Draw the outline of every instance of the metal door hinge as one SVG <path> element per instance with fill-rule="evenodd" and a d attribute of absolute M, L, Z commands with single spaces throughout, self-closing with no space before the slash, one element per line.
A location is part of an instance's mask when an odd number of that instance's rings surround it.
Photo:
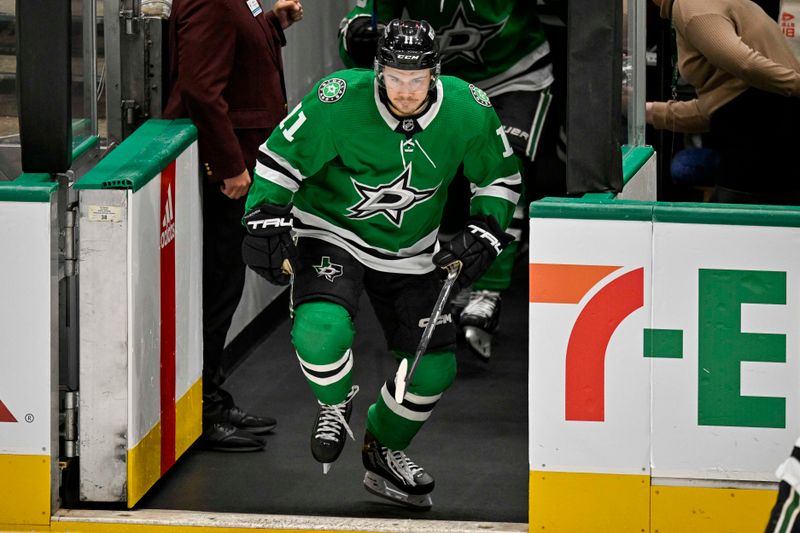
<path fill-rule="evenodd" d="M 78 418 L 79 396 L 79 392 L 75 391 L 68 391 L 64 393 L 63 404 L 63 409 L 60 415 L 61 428 L 60 436 L 63 440 L 62 451 L 61 456 L 67 458 L 77 457 L 79 453 Z"/>

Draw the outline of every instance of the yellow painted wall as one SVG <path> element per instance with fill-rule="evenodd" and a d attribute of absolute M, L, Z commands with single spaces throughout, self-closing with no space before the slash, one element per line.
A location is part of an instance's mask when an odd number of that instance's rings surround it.
<path fill-rule="evenodd" d="M 529 531 L 534 532 L 583 533 L 646 533 L 649 529 L 649 498 L 650 476 L 630 475 L 619 475 L 533 471 L 530 473 L 529 510 Z"/>
<path fill-rule="evenodd" d="M 50 468 L 51 462 L 49 456 L 31 455 L 0 455 L 0 524 L 48 525 L 51 513 L 50 506 Z"/>
<path fill-rule="evenodd" d="M 652 486 L 651 491 L 651 513 L 652 533 L 684 533 L 691 532 L 714 533 L 760 533 L 765 530 L 771 509 L 777 498 L 777 490 L 728 489 L 718 488 L 661 486 Z"/>
<path fill-rule="evenodd" d="M 587 533 L 751 533 L 764 531 L 778 490 L 738 489 L 677 486 L 651 486 L 650 476 L 609 474 L 570 473 L 531 471 L 530 476 L 529 513 L 529 528 L 530 532 Z"/>

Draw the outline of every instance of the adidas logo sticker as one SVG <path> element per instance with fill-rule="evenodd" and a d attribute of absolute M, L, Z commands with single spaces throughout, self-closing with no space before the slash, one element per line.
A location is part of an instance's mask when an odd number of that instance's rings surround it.
<path fill-rule="evenodd" d="M 169 185 L 167 193 L 167 201 L 166 201 L 163 209 L 162 224 L 161 223 L 162 228 L 160 240 L 161 246 L 162 249 L 175 239 L 175 228 L 174 203 L 171 191 L 171 185 Z"/>

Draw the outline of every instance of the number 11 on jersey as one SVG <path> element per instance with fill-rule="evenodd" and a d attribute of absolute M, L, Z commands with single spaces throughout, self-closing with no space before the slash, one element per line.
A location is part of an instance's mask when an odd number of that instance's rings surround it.
<path fill-rule="evenodd" d="M 283 135 L 289 143 L 294 140 L 294 135 L 306 120 L 304 112 L 300 111 L 302 102 L 295 107 L 291 113 L 280 122 L 279 127 Z M 297 115 L 295 122 L 287 129 L 285 129 L 286 122 L 296 115 Z"/>
<path fill-rule="evenodd" d="M 502 155 L 505 159 L 513 154 L 513 150 L 508 140 L 502 125 L 495 130 L 497 134 L 501 139 L 503 144 L 504 150 Z"/>

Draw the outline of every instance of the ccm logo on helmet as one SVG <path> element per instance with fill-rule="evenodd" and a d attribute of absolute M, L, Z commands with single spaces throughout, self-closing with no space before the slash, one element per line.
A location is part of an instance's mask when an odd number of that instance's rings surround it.
<path fill-rule="evenodd" d="M 420 54 L 396 54 L 396 57 L 401 60 L 417 60 L 420 58 Z"/>

